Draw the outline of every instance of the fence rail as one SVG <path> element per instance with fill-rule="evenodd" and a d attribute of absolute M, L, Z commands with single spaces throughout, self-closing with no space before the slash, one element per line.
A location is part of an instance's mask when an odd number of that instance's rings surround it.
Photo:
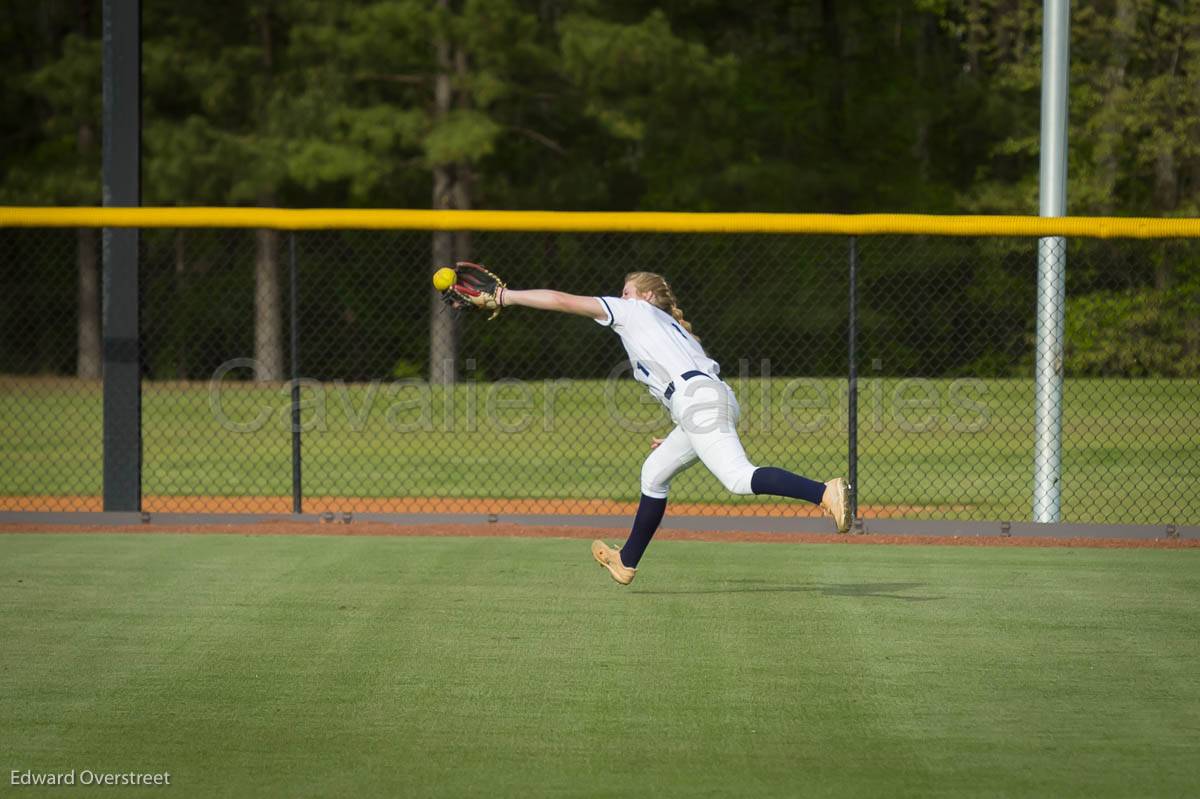
<path fill-rule="evenodd" d="M 1200 521 L 1200 249 L 1198 220 L 1157 220 L 636 214 L 524 214 L 517 212 L 299 211 L 268 209 L 40 209 L 0 208 L 0 331 L 0 510 L 87 510 L 104 508 L 105 413 L 97 362 L 115 354 L 97 345 L 98 296 L 86 290 L 100 266 L 101 237 L 75 225 L 141 225 L 138 269 L 140 396 L 140 507 L 150 512 L 397 512 L 626 513 L 638 499 L 638 470 L 651 438 L 670 424 L 633 382 L 617 337 L 588 321 L 514 308 L 493 321 L 449 315 L 428 287 L 435 261 L 467 257 L 493 266 L 516 287 L 546 286 L 583 294 L 619 294 L 624 273 L 644 269 L 666 273 L 703 342 L 740 398 L 743 440 L 752 459 L 823 479 L 857 470 L 859 515 L 865 518 L 1029 520 L 1034 493 L 1037 236 L 1068 235 L 1061 441 L 1062 519 L 1073 522 L 1196 524 Z M 672 485 L 673 514 L 791 516 L 807 511 L 793 502 L 731 497 L 705 471 L 693 468 Z M 857 301 L 851 306 L 852 241 Z"/>

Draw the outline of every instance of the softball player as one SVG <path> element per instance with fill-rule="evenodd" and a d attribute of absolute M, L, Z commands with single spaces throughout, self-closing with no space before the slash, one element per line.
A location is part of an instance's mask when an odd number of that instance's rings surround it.
<path fill-rule="evenodd" d="M 501 285 L 496 292 L 495 307 L 522 306 L 586 316 L 618 333 L 629 356 L 634 375 L 668 410 L 676 426 L 664 439 L 654 439 L 641 471 L 641 497 L 630 535 L 620 551 L 597 539 L 592 545 L 592 555 L 621 585 L 631 584 L 643 554 L 663 517 L 671 479 L 700 460 L 732 493 L 785 496 L 815 503 L 834 518 L 839 534 L 850 526 L 847 482 L 839 477 L 823 484 L 778 468 L 754 466 L 747 458 L 735 428 L 741 413 L 732 389 L 719 378 L 719 365 L 708 357 L 679 308 L 671 288 L 661 275 L 637 271 L 626 276 L 621 297 L 586 297 L 548 290 L 510 290 Z"/>

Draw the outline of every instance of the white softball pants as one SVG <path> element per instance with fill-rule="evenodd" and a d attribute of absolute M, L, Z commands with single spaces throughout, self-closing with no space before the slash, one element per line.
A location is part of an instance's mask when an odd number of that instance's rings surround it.
<path fill-rule="evenodd" d="M 705 377 L 695 377 L 690 380 L 675 380 L 676 390 L 670 400 L 671 415 L 677 426 L 646 459 L 641 471 L 641 492 L 649 497 L 666 498 L 672 478 L 699 460 L 719 479 L 726 489 L 736 494 L 751 494 L 751 479 L 757 467 L 749 462 L 735 428 L 740 418 L 740 407 L 732 390 L 725 382 Z"/>

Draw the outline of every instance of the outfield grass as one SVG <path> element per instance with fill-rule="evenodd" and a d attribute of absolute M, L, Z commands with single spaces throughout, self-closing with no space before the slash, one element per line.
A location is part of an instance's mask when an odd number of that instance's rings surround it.
<path fill-rule="evenodd" d="M 157 535 L 2 535 L 0 544 L 0 698 L 0 771 L 170 771 L 172 796 L 1005 796 L 1179 796 L 1200 794 L 1200 551 L 1015 549 L 655 542 L 631 588 L 619 588 L 589 559 L 586 541 L 549 539 L 359 538 Z M 118 794 L 75 787 L 71 796 Z"/>
<path fill-rule="evenodd" d="M 304 390 L 304 493 L 309 496 L 457 496 L 637 499 L 639 470 L 650 436 L 670 429 L 663 410 L 630 380 L 614 382 L 577 381 L 460 385 L 450 391 L 403 384 L 371 386 L 330 383 Z M 866 506 L 918 506 L 909 516 L 1023 520 L 1030 516 L 1033 454 L 1032 383 L 1014 380 L 970 381 L 864 380 L 859 403 L 859 502 Z M 1132 523 L 1200 523 L 1200 380 L 1069 380 L 1064 394 L 1063 513 L 1068 520 Z M 226 420 L 255 429 L 242 432 L 220 423 L 207 384 L 147 383 L 144 395 L 144 495 L 291 496 L 291 444 L 288 390 L 227 383 L 218 400 Z M 101 398 L 97 384 L 3 378 L 0 386 L 0 495 L 101 493 Z M 743 404 L 742 436 L 751 459 L 824 479 L 846 472 L 845 386 L 841 380 L 731 380 Z M 675 480 L 672 499 L 687 502 L 736 502 L 705 469 L 693 469 Z"/>

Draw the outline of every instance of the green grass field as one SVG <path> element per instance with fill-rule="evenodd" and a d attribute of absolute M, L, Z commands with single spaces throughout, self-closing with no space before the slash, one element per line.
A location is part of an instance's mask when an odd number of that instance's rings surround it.
<path fill-rule="evenodd" d="M 0 774 L 77 770 L 171 772 L 171 796 L 914 796 L 1180 796 L 1200 794 L 1200 550 L 1033 549 L 655 542 L 631 588 L 620 589 L 589 558 L 586 541 L 556 539 L 370 538 L 43 534 L 0 536 Z M 22 787 L 21 795 L 131 795 L 138 790 L 77 787 L 55 791 Z"/>
<path fill-rule="evenodd" d="M 630 380 L 460 385 L 450 392 L 405 384 L 347 385 L 331 382 L 304 391 L 304 493 L 309 496 L 457 496 L 637 499 L 639 468 L 651 436 L 670 430 L 664 411 Z M 1023 520 L 1030 518 L 1033 452 L 1032 383 L 1018 380 L 964 381 L 864 380 L 859 397 L 860 505 L 935 507 L 906 516 Z M 1200 523 L 1200 380 L 1068 380 L 1064 402 L 1063 513 L 1066 520 L 1120 523 Z M 289 396 L 286 388 L 227 384 L 215 404 L 206 384 L 146 383 L 144 398 L 144 495 L 291 496 Z M 101 490 L 101 399 L 98 384 L 2 378 L 0 393 L 0 495 L 98 495 Z M 742 437 L 751 459 L 824 479 L 846 472 L 845 386 L 841 380 L 731 380 L 743 406 Z M 671 489 L 674 501 L 736 502 L 706 470 L 697 468 L 680 475 Z M 254 430 L 237 431 L 219 417 Z"/>

